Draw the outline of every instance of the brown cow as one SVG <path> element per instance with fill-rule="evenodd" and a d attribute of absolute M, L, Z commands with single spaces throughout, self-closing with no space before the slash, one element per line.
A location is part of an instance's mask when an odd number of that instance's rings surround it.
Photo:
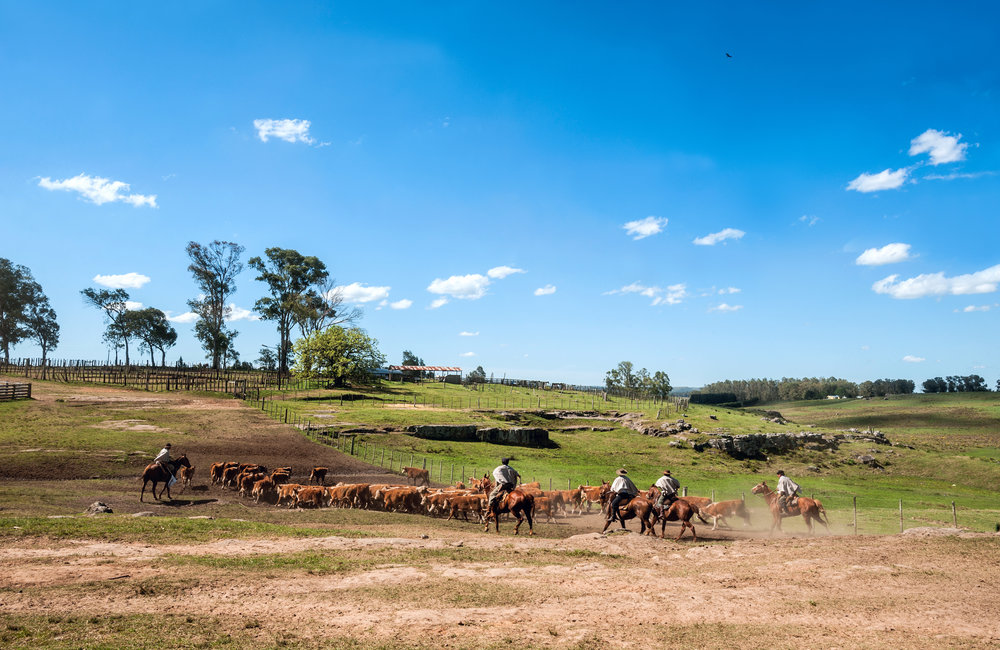
<path fill-rule="evenodd" d="M 252 491 L 252 495 L 258 504 L 262 498 L 267 500 L 276 499 L 277 495 L 278 486 L 271 476 L 265 476 L 254 484 Z"/>
<path fill-rule="evenodd" d="M 519 486 L 522 490 L 526 488 L 530 488 L 541 489 L 541 484 L 537 481 L 527 483 L 523 483 Z"/>
<path fill-rule="evenodd" d="M 179 481 L 181 481 L 184 487 L 190 486 L 191 482 L 192 482 L 195 470 L 195 466 L 187 467 L 182 467 L 179 468 L 177 477 Z"/>
<path fill-rule="evenodd" d="M 307 507 L 318 508 L 328 505 L 329 502 L 327 496 L 326 488 L 319 486 L 304 486 L 298 490 L 296 497 L 295 506 L 301 508 Z"/>
<path fill-rule="evenodd" d="M 534 496 L 534 509 L 535 513 L 543 513 L 546 517 L 546 524 L 555 520 L 555 514 L 557 507 L 552 497 L 540 496 Z"/>
<path fill-rule="evenodd" d="M 712 503 L 700 509 L 701 513 L 713 519 L 713 525 L 712 530 L 716 530 L 720 521 L 727 527 L 731 527 L 726 521 L 726 517 L 741 517 L 744 521 L 744 528 L 750 525 L 750 516 L 745 504 L 741 499 Z"/>
<path fill-rule="evenodd" d="M 380 490 L 375 494 L 375 499 L 381 499 L 385 510 L 391 512 L 403 512 L 414 513 L 419 509 L 422 498 L 422 494 L 427 488 L 405 487 Z"/>
<path fill-rule="evenodd" d="M 558 490 L 558 492 L 562 499 L 562 511 L 568 514 L 579 513 L 583 512 L 581 494 L 579 489 Z"/>
<path fill-rule="evenodd" d="M 211 485 L 215 485 L 222 482 L 224 469 L 231 464 L 222 462 L 224 463 L 213 463 L 210 468 Z"/>
<path fill-rule="evenodd" d="M 406 475 L 410 483 L 416 485 L 419 481 L 421 485 L 429 485 L 429 471 L 425 469 L 410 467 L 404 467 L 402 470 L 402 474 Z"/>
<path fill-rule="evenodd" d="M 449 515 L 448 520 L 456 518 L 460 512 L 466 521 L 468 521 L 468 514 L 473 512 L 479 519 L 479 523 L 483 523 L 484 512 L 487 501 L 487 496 L 482 494 L 471 494 L 451 497 L 448 502 Z"/>
<path fill-rule="evenodd" d="M 254 484 L 266 476 L 267 475 L 259 472 L 245 472 L 238 477 L 237 482 L 237 486 L 240 496 L 248 497 L 251 495 Z"/>
<path fill-rule="evenodd" d="M 310 474 L 309 483 L 315 482 L 316 484 L 325 486 L 325 478 L 330 468 L 324 467 L 313 467 Z"/>
<path fill-rule="evenodd" d="M 235 482 L 240 473 L 240 469 L 239 466 L 229 466 L 224 469 L 222 484 L 225 487 L 235 487 Z"/>
<path fill-rule="evenodd" d="M 279 506 L 287 500 L 289 503 L 289 507 L 294 505 L 297 493 L 303 486 L 298 484 L 285 483 L 287 484 L 280 485 L 278 489 L 278 496 L 275 505 Z"/>
<path fill-rule="evenodd" d="M 601 498 L 602 491 L 610 489 L 610 484 L 606 481 L 602 481 L 602 486 L 588 486 L 580 485 L 578 489 L 582 508 L 582 503 L 586 503 L 588 513 L 590 512 L 592 504 L 597 503 L 603 508 L 603 504 Z"/>

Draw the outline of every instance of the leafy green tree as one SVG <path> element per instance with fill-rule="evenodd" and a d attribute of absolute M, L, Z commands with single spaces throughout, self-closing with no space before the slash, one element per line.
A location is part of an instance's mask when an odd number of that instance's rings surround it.
<path fill-rule="evenodd" d="M 130 311 L 126 316 L 129 328 L 135 338 L 140 341 L 140 349 L 145 349 L 149 352 L 151 365 L 155 366 L 154 351 L 159 351 L 161 355 L 161 366 L 165 366 L 165 350 L 176 344 L 177 334 L 161 310 L 151 307 L 140 310 Z"/>
<path fill-rule="evenodd" d="M 267 346 L 261 346 L 257 362 L 259 368 L 266 370 L 274 370 L 277 365 L 277 356 L 271 348 Z"/>
<path fill-rule="evenodd" d="M 127 315 L 129 311 L 127 305 L 129 298 L 128 292 L 123 289 L 110 290 L 106 289 L 96 290 L 92 288 L 88 288 L 81 291 L 86 303 L 103 311 L 107 322 L 107 328 L 104 336 L 105 340 L 116 347 L 123 346 L 125 351 L 125 362 L 126 366 L 130 364 L 129 353 L 129 341 L 133 336 L 133 321 Z"/>
<path fill-rule="evenodd" d="M 486 379 L 486 375 L 485 371 L 480 364 L 475 370 L 471 371 L 466 375 L 467 383 L 485 383 Z"/>
<path fill-rule="evenodd" d="M 258 300 L 254 308 L 263 319 L 275 321 L 279 332 L 278 361 L 279 372 L 287 373 L 289 356 L 291 351 L 291 329 L 296 320 L 297 310 L 301 309 L 304 297 L 308 295 L 313 286 L 323 282 L 329 275 L 323 262 L 313 256 L 304 256 L 295 250 L 273 247 L 265 250 L 266 259 L 257 256 L 250 259 L 247 264 L 259 273 L 256 280 L 267 283 L 270 295 Z"/>
<path fill-rule="evenodd" d="M 235 334 L 226 328 L 226 319 L 231 313 L 231 307 L 225 303 L 236 291 L 235 280 L 244 267 L 239 258 L 246 248 L 233 242 L 216 240 L 205 246 L 192 241 L 185 247 L 191 262 L 188 269 L 193 275 L 201 296 L 188 302 L 190 309 L 200 317 L 195 327 L 195 333 L 212 362 L 213 369 L 220 368 L 227 350 L 231 347 Z"/>
<path fill-rule="evenodd" d="M 669 376 L 665 373 L 661 371 L 657 371 L 652 375 L 648 391 L 652 396 L 661 399 L 666 398 L 670 393 L 672 389 Z"/>
<path fill-rule="evenodd" d="M 296 358 L 295 372 L 305 378 L 330 378 L 339 386 L 345 382 L 370 383 L 373 376 L 370 371 L 383 366 L 386 362 L 386 356 L 379 351 L 377 339 L 369 337 L 361 328 L 343 328 L 339 326 L 333 326 L 321 332 L 314 333 L 297 341 L 294 347 Z"/>
<path fill-rule="evenodd" d="M 57 347 L 59 340 L 60 329 L 56 317 L 56 313 L 51 307 L 48 299 L 44 294 L 39 292 L 35 298 L 28 306 L 25 318 L 25 328 L 29 335 L 40 347 L 42 354 L 42 364 L 45 365 L 48 351 Z"/>
<path fill-rule="evenodd" d="M 5 363 L 10 361 L 10 347 L 31 335 L 25 323 L 27 309 L 36 295 L 41 292 L 41 288 L 34 280 L 29 269 L 25 266 L 12 264 L 8 259 L 0 258 L 0 347 L 3 351 Z"/>

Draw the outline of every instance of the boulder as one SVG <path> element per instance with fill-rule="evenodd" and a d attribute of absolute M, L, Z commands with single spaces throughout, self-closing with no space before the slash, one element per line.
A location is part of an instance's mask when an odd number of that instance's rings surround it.
<path fill-rule="evenodd" d="M 104 503 L 99 501 L 95 501 L 86 509 L 85 514 L 90 515 L 94 515 L 104 513 L 110 514 L 114 512 L 111 507 Z"/>

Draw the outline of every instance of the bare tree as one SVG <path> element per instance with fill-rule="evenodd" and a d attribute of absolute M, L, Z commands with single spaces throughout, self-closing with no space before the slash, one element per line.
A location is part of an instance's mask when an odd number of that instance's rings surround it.
<path fill-rule="evenodd" d="M 127 316 L 129 295 L 124 289 L 107 290 L 107 289 L 96 290 L 92 288 L 88 288 L 81 291 L 86 303 L 104 311 L 108 326 L 104 338 L 117 349 L 120 344 L 125 350 L 125 362 L 126 366 L 130 364 L 128 343 L 132 335 L 130 320 Z"/>
<path fill-rule="evenodd" d="M 336 282 L 333 278 L 327 277 L 317 283 L 306 292 L 300 296 L 294 310 L 294 317 L 303 337 L 322 331 L 333 325 L 355 324 L 363 315 L 363 311 L 360 307 L 347 305 L 343 296 L 343 288 L 336 286 Z"/>

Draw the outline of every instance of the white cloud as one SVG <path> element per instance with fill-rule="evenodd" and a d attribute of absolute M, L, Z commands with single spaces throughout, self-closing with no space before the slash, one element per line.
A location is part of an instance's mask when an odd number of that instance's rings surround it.
<path fill-rule="evenodd" d="M 718 294 L 721 295 L 733 294 L 741 292 L 741 289 L 734 287 L 729 287 L 718 290 Z"/>
<path fill-rule="evenodd" d="M 534 291 L 534 296 L 541 296 L 554 294 L 556 291 L 556 287 L 548 283 L 546 286 L 538 288 Z"/>
<path fill-rule="evenodd" d="M 902 358 L 902 361 L 910 363 L 919 363 L 927 360 L 924 358 L 912 355 L 907 355 Z"/>
<path fill-rule="evenodd" d="M 649 216 L 645 218 L 625 223 L 622 227 L 635 241 L 653 235 L 660 233 L 668 223 L 668 219 L 654 216 Z"/>
<path fill-rule="evenodd" d="M 491 278 L 496 279 L 502 279 L 510 275 L 518 273 L 525 273 L 525 270 L 506 266 L 500 266 L 489 269 L 486 274 Z"/>
<path fill-rule="evenodd" d="M 113 275 L 97 275 L 93 278 L 93 282 L 111 288 L 128 288 L 139 289 L 152 279 L 147 276 L 133 272 L 125 274 Z"/>
<path fill-rule="evenodd" d="M 243 320 L 260 321 L 260 316 L 250 310 L 239 307 L 233 303 L 229 303 L 228 308 L 229 312 L 225 319 L 226 321 L 230 322 Z"/>
<path fill-rule="evenodd" d="M 130 184 L 120 181 L 112 181 L 106 178 L 89 176 L 82 173 L 69 179 L 52 181 L 49 177 L 40 178 L 38 185 L 43 188 L 50 190 L 62 190 L 78 192 L 85 199 L 97 205 L 114 202 L 123 202 L 138 207 L 145 205 L 156 208 L 156 195 L 127 194 Z"/>
<path fill-rule="evenodd" d="M 1000 284 L 1000 264 L 977 272 L 947 278 L 944 273 L 922 274 L 915 277 L 900 281 L 898 275 L 894 274 L 876 282 L 872 286 L 873 291 L 880 294 L 888 294 L 897 299 L 912 299 L 930 296 L 980 294 L 995 292 Z"/>
<path fill-rule="evenodd" d="M 449 302 L 448 298 L 442 297 L 438 298 L 431 302 L 429 309 L 436 309 L 441 307 Z"/>
<path fill-rule="evenodd" d="M 990 305 L 982 305 L 978 306 L 974 305 L 970 305 L 961 310 L 963 313 L 982 312 L 990 311 L 991 307 Z"/>
<path fill-rule="evenodd" d="M 717 306 L 710 308 L 709 311 L 731 312 L 738 311 L 744 307 L 741 305 L 729 305 L 725 303 L 722 303 Z"/>
<path fill-rule="evenodd" d="M 902 243 L 891 243 L 879 248 L 874 248 L 866 249 L 856 260 L 856 265 L 865 265 L 876 266 L 901 262 L 910 259 L 910 245 Z"/>
<path fill-rule="evenodd" d="M 333 291 L 338 292 L 340 296 L 345 302 L 352 303 L 364 303 L 387 299 L 391 286 L 367 286 L 362 283 L 355 282 L 348 285 L 335 287 Z"/>
<path fill-rule="evenodd" d="M 388 304 L 390 308 L 396 310 L 400 310 L 407 309 L 413 305 L 413 301 L 408 299 L 403 299 Z"/>
<path fill-rule="evenodd" d="M 901 168 L 895 171 L 886 169 L 876 174 L 863 173 L 849 183 L 846 189 L 865 193 L 898 188 L 904 184 L 910 172 L 910 168 Z"/>
<path fill-rule="evenodd" d="M 175 316 L 171 316 L 170 312 L 167 312 L 167 320 L 172 322 L 183 323 L 192 323 L 198 320 L 199 316 L 195 313 L 190 311 Z"/>
<path fill-rule="evenodd" d="M 971 172 L 967 173 L 959 172 L 955 172 L 947 174 L 928 174 L 923 177 L 924 180 L 945 180 L 968 179 L 974 179 L 986 176 L 994 176 L 998 172 L 992 171 L 983 171 L 979 172 Z"/>
<path fill-rule="evenodd" d="M 126 309 L 132 311 L 139 310 L 143 308 L 143 303 L 135 301 L 128 300 L 124 303 Z"/>
<path fill-rule="evenodd" d="M 651 305 L 670 304 L 678 304 L 687 296 L 686 285 L 682 283 L 668 286 L 666 289 L 656 286 L 647 286 L 634 282 L 619 289 L 608 291 L 603 294 L 608 295 L 636 293 L 652 299 Z"/>
<path fill-rule="evenodd" d="M 457 299 L 478 299 L 484 296 L 490 283 L 489 278 L 480 274 L 469 274 L 458 276 L 452 276 L 444 280 L 436 279 L 426 288 L 431 293 L 447 295 Z"/>
<path fill-rule="evenodd" d="M 476 356 L 475 353 L 470 351 L 471 352 L 465 352 L 460 354 L 460 356 L 465 357 L 471 357 Z"/>
<path fill-rule="evenodd" d="M 804 223 L 809 226 L 813 226 L 821 220 L 819 217 L 815 216 L 808 215 L 804 215 L 799 218 L 799 221 Z"/>
<path fill-rule="evenodd" d="M 469 337 L 478 336 L 480 332 L 473 332 L 463 331 L 459 333 L 459 336 L 465 337 Z"/>
<path fill-rule="evenodd" d="M 868 345 L 862 345 L 861 348 L 861 350 L 866 351 L 870 350 L 870 346 Z"/>
<path fill-rule="evenodd" d="M 725 228 L 724 230 L 694 239 L 693 243 L 697 245 L 714 245 L 722 241 L 729 239 L 739 239 L 746 235 L 744 231 L 732 228 Z"/>
<path fill-rule="evenodd" d="M 953 136 L 941 131 L 929 129 L 912 140 L 908 155 L 913 156 L 929 152 L 931 166 L 965 160 L 968 143 L 959 143 L 962 135 Z"/>
<path fill-rule="evenodd" d="M 268 141 L 271 136 L 291 143 L 300 142 L 311 144 L 315 142 L 309 134 L 310 120 L 292 119 L 255 119 L 254 123 L 259 139 L 264 142 Z"/>

